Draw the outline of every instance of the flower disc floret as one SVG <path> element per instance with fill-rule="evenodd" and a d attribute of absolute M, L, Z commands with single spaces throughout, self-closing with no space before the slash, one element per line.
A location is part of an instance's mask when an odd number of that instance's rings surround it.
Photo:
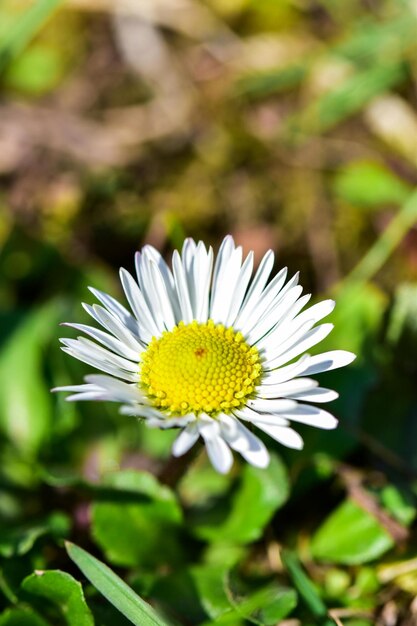
<path fill-rule="evenodd" d="M 197 414 L 204 412 L 212 417 L 221 412 L 228 413 L 245 405 L 248 397 L 252 396 L 261 378 L 262 368 L 260 356 L 257 349 L 248 345 L 241 333 L 210 320 L 206 323 L 199 323 L 195 321 L 189 324 L 180 323 L 170 331 L 166 331 L 158 338 L 153 338 L 142 357 L 140 365 L 140 385 L 154 406 L 170 415 L 184 415 L 191 412 Z"/>

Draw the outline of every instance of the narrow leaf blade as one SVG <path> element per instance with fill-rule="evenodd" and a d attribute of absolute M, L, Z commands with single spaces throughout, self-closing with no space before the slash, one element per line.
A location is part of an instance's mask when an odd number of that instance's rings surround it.
<path fill-rule="evenodd" d="M 127 618 L 136 626 L 167 626 L 167 623 L 160 618 L 152 607 L 141 598 L 122 580 L 109 568 L 104 564 L 84 550 L 74 544 L 67 542 L 66 547 L 69 556 L 97 590 Z"/>

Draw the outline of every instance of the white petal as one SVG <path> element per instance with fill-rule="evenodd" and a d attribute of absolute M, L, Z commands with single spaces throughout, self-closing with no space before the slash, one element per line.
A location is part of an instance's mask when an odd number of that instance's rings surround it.
<path fill-rule="evenodd" d="M 151 266 L 157 267 L 153 259 L 149 254 L 142 253 L 137 253 L 135 257 L 135 263 L 137 272 L 140 291 L 146 303 L 151 317 L 160 334 L 165 330 L 166 326 L 164 318 L 164 312 L 159 297 L 157 285 L 155 283 L 154 273 Z M 160 283 L 163 283 L 162 278 Z"/>
<path fill-rule="evenodd" d="M 130 360 L 121 357 L 98 345 L 90 340 L 82 337 L 75 339 L 60 338 L 60 342 L 74 352 L 78 352 L 82 355 L 83 354 L 90 355 L 98 359 L 102 358 L 106 362 L 110 363 L 130 372 L 138 372 L 138 365 Z"/>
<path fill-rule="evenodd" d="M 260 398 L 281 398 L 285 397 L 292 398 L 296 395 L 313 390 L 318 386 L 318 382 L 310 378 L 296 378 L 284 383 L 276 384 L 262 384 L 258 389 L 257 393 Z"/>
<path fill-rule="evenodd" d="M 339 397 L 339 394 L 335 391 L 325 388 L 317 387 L 308 391 L 293 394 L 289 397 L 301 401 L 322 403 L 329 402 L 333 401 Z"/>
<path fill-rule="evenodd" d="M 253 327 L 247 334 L 247 340 L 250 344 L 254 344 L 263 338 L 267 342 L 272 340 L 267 334 L 283 318 L 284 318 L 290 309 L 300 296 L 302 292 L 302 286 L 296 286 L 287 292 L 286 296 L 279 300 L 277 302 Z"/>
<path fill-rule="evenodd" d="M 213 285 L 212 296 L 212 300 L 210 306 L 210 317 L 216 324 L 221 323 L 226 324 L 226 322 L 232 302 L 235 287 L 238 281 L 240 271 L 242 262 L 242 248 L 240 247 L 234 249 L 229 258 L 225 260 L 219 269 L 217 283 Z"/>
<path fill-rule="evenodd" d="M 330 314 L 334 309 L 335 305 L 335 301 L 329 299 L 320 302 L 310 307 L 304 311 L 299 315 L 297 319 L 305 321 L 309 319 L 314 319 L 316 323 L 322 319 Z"/>
<path fill-rule="evenodd" d="M 253 252 L 250 252 L 242 265 L 239 275 L 236 280 L 236 285 L 234 289 L 227 318 L 225 324 L 232 327 L 240 310 L 253 270 Z"/>
<path fill-rule="evenodd" d="M 256 298 L 253 296 L 243 305 L 234 326 L 244 334 L 250 330 L 253 326 L 253 320 L 259 320 L 265 312 L 278 296 L 284 284 L 287 273 L 287 268 L 283 268 L 272 280 L 261 294 Z"/>
<path fill-rule="evenodd" d="M 266 424 L 262 422 L 256 422 L 255 425 L 281 444 L 293 449 L 303 449 L 303 441 L 300 435 L 295 431 L 288 427 L 277 426 L 273 425 Z"/>
<path fill-rule="evenodd" d="M 174 313 L 165 285 L 164 281 L 157 264 L 152 259 L 149 265 L 150 265 L 150 270 L 154 285 L 155 290 L 154 293 L 154 297 L 158 299 L 160 308 L 162 315 L 164 326 L 167 330 L 171 330 L 176 324 Z"/>
<path fill-rule="evenodd" d="M 233 449 L 240 453 L 248 462 L 257 467 L 264 468 L 268 465 L 270 460 L 268 452 L 262 441 L 252 433 L 242 424 L 236 419 L 229 415 L 219 415 L 219 419 L 221 426 L 221 433 L 223 437 L 230 446 Z"/>
<path fill-rule="evenodd" d="M 295 362 L 285 366 L 269 371 L 265 371 L 262 378 L 262 383 L 269 384 L 275 384 L 287 381 L 298 375 L 306 369 L 306 365 L 311 358 L 309 354 L 304 354 Z"/>
<path fill-rule="evenodd" d="M 255 411 L 270 413 L 283 413 L 291 410 L 296 407 L 297 403 L 295 401 L 287 399 L 269 399 L 255 398 L 247 401 L 247 405 Z"/>
<path fill-rule="evenodd" d="M 190 323 L 194 318 L 191 302 L 190 294 L 183 265 L 179 253 L 174 250 L 173 257 L 173 269 L 176 289 L 181 311 L 181 318 L 184 323 Z"/>
<path fill-rule="evenodd" d="M 285 352 L 274 358 L 268 359 L 265 363 L 265 369 L 273 369 L 289 361 L 325 338 L 330 333 L 333 328 L 333 324 L 322 324 L 308 331 L 301 340 L 298 341 L 287 350 Z M 307 322 L 305 326 L 308 326 L 310 322 Z"/>
<path fill-rule="evenodd" d="M 172 446 L 172 454 L 176 457 L 182 456 L 184 454 L 195 444 L 199 437 L 199 433 L 198 428 L 196 422 L 192 422 L 194 423 L 189 424 L 185 429 L 181 431 L 179 435 L 174 442 Z"/>
<path fill-rule="evenodd" d="M 197 254 L 194 266 L 195 271 L 193 276 L 194 280 L 194 286 L 196 294 L 195 301 L 195 319 L 199 322 L 204 323 L 208 321 L 210 288 L 213 268 L 213 250 L 210 246 L 208 253 L 202 241 L 198 243 L 197 250 Z"/>
<path fill-rule="evenodd" d="M 86 352 L 67 347 L 63 347 L 62 350 L 75 358 L 84 362 L 98 369 L 123 380 L 136 381 L 139 379 L 139 375 L 125 370 L 112 363 L 92 355 L 90 352 Z"/>
<path fill-rule="evenodd" d="M 298 407 L 285 415 L 285 417 L 291 421 L 294 421 L 306 424 L 311 426 L 328 430 L 336 428 L 338 422 L 336 418 L 326 411 L 317 407 L 306 405 L 299 405 Z"/>
<path fill-rule="evenodd" d="M 311 375 L 339 368 L 350 364 L 356 357 L 356 355 L 350 352 L 342 350 L 335 350 L 310 357 L 308 361 L 306 361 L 306 367 L 300 371 L 300 375 Z"/>
<path fill-rule="evenodd" d="M 130 346 L 135 340 L 135 338 L 128 328 L 115 316 L 99 305 L 95 305 L 91 306 L 84 303 L 82 305 L 86 312 L 94 319 L 111 333 L 123 343 Z M 137 328 L 140 333 L 141 330 L 137 322 Z"/>
<path fill-rule="evenodd" d="M 156 263 L 164 281 L 167 292 L 176 317 L 177 322 L 181 320 L 178 298 L 175 291 L 174 279 L 172 273 L 167 264 L 159 252 L 152 245 L 145 245 L 143 249 L 143 253 Z"/>
<path fill-rule="evenodd" d="M 205 420 L 200 417 L 198 424 L 200 433 L 204 439 L 208 455 L 212 464 L 217 471 L 224 474 L 230 470 L 233 462 L 233 457 L 229 447 L 220 435 L 220 428 L 218 423 L 213 420 L 207 419 Z"/>
<path fill-rule="evenodd" d="M 281 415 L 263 414 L 256 411 L 246 406 L 241 409 L 235 411 L 235 415 L 238 419 L 243 420 L 252 424 L 258 421 L 283 426 L 289 425 L 289 421 Z"/>
<path fill-rule="evenodd" d="M 250 286 L 247 293 L 242 306 L 242 310 L 252 301 L 256 303 L 266 284 L 273 267 L 274 261 L 274 254 L 272 250 L 268 250 L 263 257 Z M 284 268 L 283 272 L 285 272 L 287 268 Z"/>
<path fill-rule="evenodd" d="M 85 333 L 89 335 L 114 352 L 122 356 L 132 360 L 139 360 L 139 356 L 143 350 L 143 347 L 135 340 L 129 345 L 96 328 L 84 324 L 70 323 L 63 323 L 62 326 L 70 327 Z"/>
<path fill-rule="evenodd" d="M 137 322 L 134 317 L 130 314 L 126 308 L 121 305 L 118 301 L 109 295 L 90 286 L 89 289 L 93 294 L 107 309 L 111 313 L 120 320 L 121 323 L 128 328 L 130 332 L 134 334 L 134 336 L 138 337 L 138 327 Z"/>
<path fill-rule="evenodd" d="M 132 275 L 123 268 L 120 268 L 120 278 L 125 294 L 130 306 L 142 328 L 142 336 L 146 331 L 146 341 L 150 341 L 153 336 L 159 334 L 159 329 L 155 323 L 144 296 Z"/>
<path fill-rule="evenodd" d="M 95 385 L 105 391 L 112 396 L 113 401 L 124 402 L 143 402 L 144 399 L 137 386 L 129 384 L 109 376 L 101 375 L 93 375 L 85 376 L 85 380 L 89 383 Z"/>

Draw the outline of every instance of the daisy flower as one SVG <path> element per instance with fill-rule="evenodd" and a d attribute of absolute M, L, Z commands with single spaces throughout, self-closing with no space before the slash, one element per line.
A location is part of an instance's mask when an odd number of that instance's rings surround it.
<path fill-rule="evenodd" d="M 215 260 L 212 248 L 207 249 L 203 243 L 187 239 L 181 253 L 174 251 L 171 270 L 157 250 L 147 245 L 135 257 L 136 279 L 124 269 L 120 269 L 120 279 L 130 310 L 106 293 L 89 288 L 100 304 L 82 304 L 85 310 L 101 328 L 77 323 L 65 324 L 87 335 L 74 339 L 62 339 L 63 351 L 105 373 L 86 376 L 84 384 L 54 389 L 71 393 L 66 400 L 98 400 L 122 403 L 120 413 L 141 417 L 151 427 L 181 429 L 171 449 L 175 456 L 183 455 L 202 437 L 213 466 L 220 472 L 227 473 L 233 462 L 232 450 L 238 451 L 250 464 L 266 468 L 270 459 L 264 443 L 252 431 L 252 425 L 287 447 L 301 449 L 304 442 L 292 425 L 301 423 L 324 429 L 334 429 L 338 421 L 328 412 L 309 403 L 332 402 L 339 394 L 321 386 L 309 376 L 349 364 L 355 357 L 352 353 L 338 350 L 312 356 L 305 352 L 326 337 L 332 329 L 331 323 L 315 325 L 334 309 L 334 301 L 326 300 L 305 309 L 311 295 L 303 295 L 297 274 L 287 281 L 287 268 L 282 269 L 268 282 L 274 263 L 273 251 L 266 252 L 253 278 L 253 252 L 243 260 L 242 247 L 236 247 L 230 235 L 223 240 Z"/>

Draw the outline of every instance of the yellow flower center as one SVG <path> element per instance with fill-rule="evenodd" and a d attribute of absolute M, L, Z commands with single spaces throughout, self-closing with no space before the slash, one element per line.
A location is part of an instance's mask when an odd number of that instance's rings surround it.
<path fill-rule="evenodd" d="M 241 333 L 209 320 L 206 324 L 194 321 L 189 324 L 180 323 L 170 331 L 165 331 L 159 339 L 153 338 L 143 355 L 140 367 L 140 384 L 153 405 L 170 415 L 182 415 L 193 412 L 197 414 L 203 412 L 213 416 L 221 412 L 230 412 L 234 409 L 242 407 L 253 393 L 261 378 L 262 368 L 258 350 L 245 342 Z"/>

